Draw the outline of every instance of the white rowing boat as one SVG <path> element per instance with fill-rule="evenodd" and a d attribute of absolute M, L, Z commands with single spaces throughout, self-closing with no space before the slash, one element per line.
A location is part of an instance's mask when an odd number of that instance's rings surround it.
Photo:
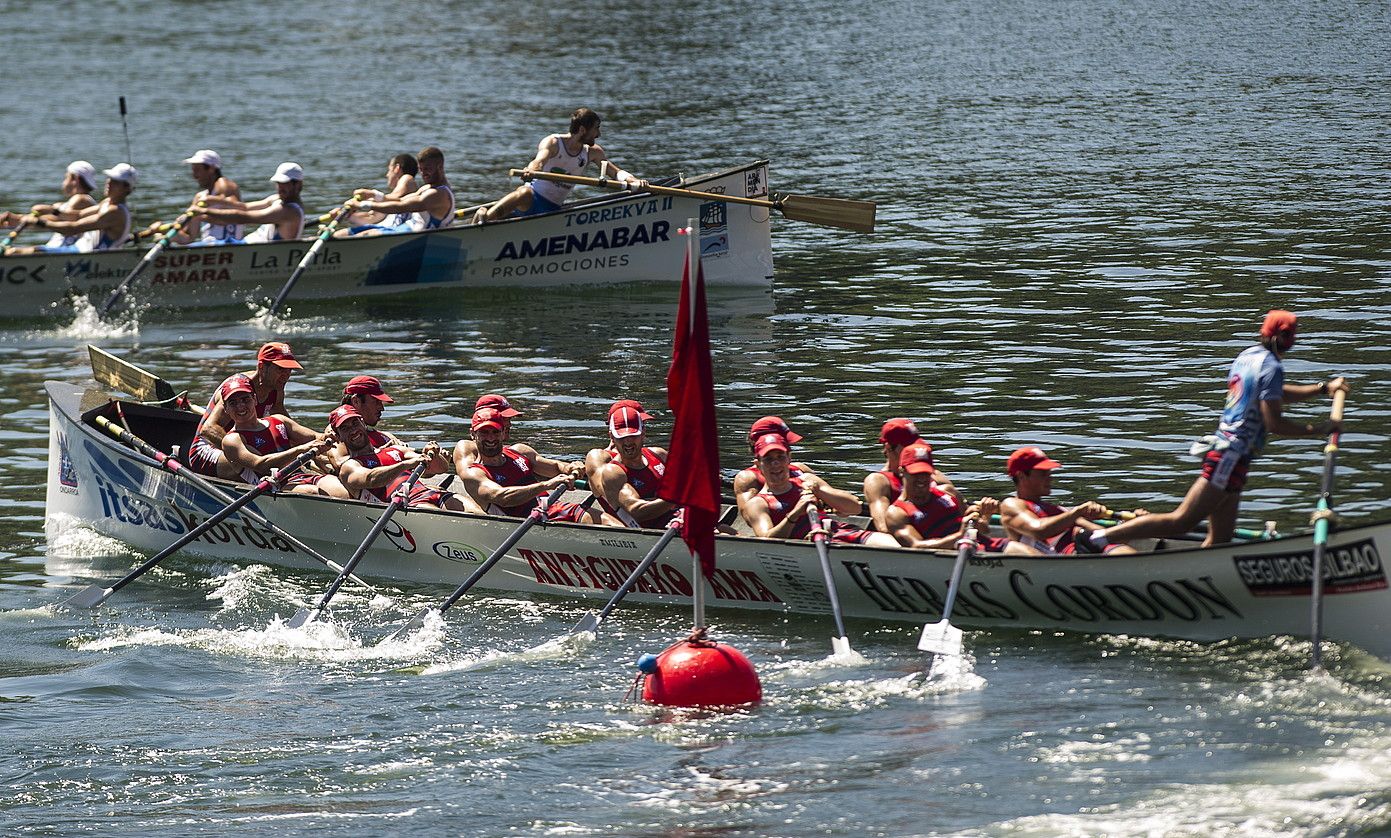
<path fill-rule="evenodd" d="M 439 290 L 481 287 L 522 287 L 680 280 L 686 241 L 677 231 L 696 218 L 706 280 L 709 284 L 768 286 L 773 278 L 769 210 L 711 200 L 640 193 L 605 194 L 568 204 L 556 212 L 477 226 L 460 224 L 440 230 L 329 241 L 294 289 L 295 299 L 391 294 L 423 289 Z M 161 253 L 135 284 L 131 302 L 173 307 L 202 307 L 266 301 L 276 293 L 308 251 L 313 238 L 285 242 L 171 248 Z M 66 313 L 74 297 L 88 297 L 98 305 L 136 265 L 147 246 L 110 252 L 0 257 L 0 277 L 10 317 Z M 707 192 L 752 197 L 768 195 L 767 161 L 686 179 L 684 185 Z"/>
<path fill-rule="evenodd" d="M 1178 542 L 1173 549 L 1122 557 L 1079 556 L 1051 557 L 981 556 L 970 562 L 952 620 L 963 627 L 1061 630 L 1210 640 L 1277 635 L 1308 636 L 1312 535 L 1301 535 L 1200 549 Z M 104 392 L 48 381 L 51 429 L 46 512 L 52 526 L 75 521 L 144 551 L 156 552 L 221 508 L 222 504 L 102 433 L 92 423 L 98 414 L 115 420 L 113 405 Z M 535 528 L 478 583 L 482 587 L 519 593 L 608 598 L 662 532 L 550 523 Z M 413 509 L 399 515 L 357 569 L 363 577 L 454 586 L 517 527 L 517 519 Z M 1391 521 L 1339 530 L 1329 536 L 1325 586 L 1325 635 L 1391 660 L 1391 594 L 1382 558 L 1391 548 Z M 836 545 L 831 553 L 842 606 L 849 617 L 921 623 L 939 618 L 954 555 Z M 814 545 L 808 542 L 720 536 L 717 568 L 707 600 L 711 606 L 826 614 L 830 610 Z M 329 557 L 350 555 L 381 509 L 355 501 L 287 494 L 256 500 L 259 512 Z M 186 551 L 221 559 L 321 570 L 320 566 L 274 534 L 243 517 L 214 527 Z M 691 562 L 683 547 L 674 544 L 641 581 L 631 600 L 689 604 L 692 589 Z M 190 438 L 196 418 L 188 413 L 125 402 L 124 413 L 132 431 L 164 451 Z"/>

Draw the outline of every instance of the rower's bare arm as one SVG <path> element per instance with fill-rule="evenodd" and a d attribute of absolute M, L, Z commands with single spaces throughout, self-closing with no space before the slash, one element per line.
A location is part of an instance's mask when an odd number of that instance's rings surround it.
<path fill-rule="evenodd" d="M 95 230 L 103 230 L 118 235 L 125 222 L 124 217 L 117 206 L 109 205 L 104 209 L 74 220 L 64 220 L 56 216 L 45 216 L 38 221 L 39 226 L 56 232 L 69 233 L 79 233 Z"/>
<path fill-rule="evenodd" d="M 617 494 L 617 505 L 624 509 L 636 520 L 641 523 L 652 519 L 671 511 L 675 507 L 672 503 L 658 498 L 650 499 L 643 499 L 629 482 L 621 475 L 610 475 L 610 483 L 621 481 L 620 488 Z"/>
<path fill-rule="evenodd" d="M 557 147 L 558 139 L 551 135 L 549 135 L 538 143 L 537 153 L 534 159 L 525 166 L 523 170 L 531 172 L 540 171 L 546 160 L 555 155 Z"/>
<path fill-rule="evenodd" d="M 1351 391 L 1345 378 L 1340 376 L 1317 384 L 1304 385 L 1288 384 L 1282 386 L 1282 402 L 1298 402 L 1317 397 L 1326 393 L 1330 395 L 1339 391 Z"/>
<path fill-rule="evenodd" d="M 560 485 L 573 485 L 573 478 L 566 475 L 559 475 L 537 483 L 513 487 L 503 487 L 486 477 L 477 482 L 477 491 L 473 493 L 485 508 L 490 504 L 495 504 L 500 507 L 509 507 L 518 506 L 532 501 Z"/>
<path fill-rule="evenodd" d="M 1266 429 L 1270 432 L 1288 436 L 1304 436 L 1323 435 L 1329 433 L 1334 429 L 1335 425 L 1332 421 L 1325 421 L 1317 424 L 1296 422 L 1288 419 L 1283 416 L 1281 400 L 1265 400 L 1260 402 L 1260 408 Z"/>
<path fill-rule="evenodd" d="M 357 201 L 355 209 L 392 214 L 410 212 L 430 211 L 437 215 L 442 213 L 432 211 L 436 209 L 442 210 L 446 208 L 449 201 L 448 196 L 440 190 L 432 189 L 422 193 L 416 193 L 397 198 L 390 198 L 377 201 Z"/>
<path fill-rule="evenodd" d="M 864 496 L 869 508 L 869 512 L 875 528 L 884 532 L 890 532 L 886 523 L 886 515 L 887 511 L 895 499 L 892 487 L 887 478 L 881 473 L 876 472 L 866 476 L 863 485 Z"/>
<path fill-rule="evenodd" d="M 1001 522 L 1007 533 L 1018 533 L 1042 540 L 1047 540 L 1070 528 L 1078 518 L 1078 513 L 1081 507 L 1063 511 L 1053 516 L 1040 517 L 1031 510 L 1026 502 L 1018 498 L 1012 497 L 1001 502 L 1000 508 Z"/>
<path fill-rule="evenodd" d="M 263 203 L 247 204 L 245 209 L 234 209 L 208 208 L 201 211 L 199 215 L 213 222 L 242 224 L 277 223 L 295 214 L 289 205 L 273 202 Z"/>
<path fill-rule="evenodd" d="M 934 467 L 931 477 L 934 483 L 947 492 L 959 500 L 964 500 L 964 497 L 945 473 Z"/>
<path fill-rule="evenodd" d="M 929 542 L 921 538 L 917 530 L 911 524 L 909 517 L 900 509 L 890 506 L 887 511 L 885 517 L 885 531 L 892 535 L 902 546 L 913 549 L 928 549 Z"/>
<path fill-rule="evenodd" d="M 349 491 L 355 494 L 364 490 L 384 487 L 402 473 L 413 469 L 422 459 L 419 455 L 411 454 L 396 463 L 369 468 L 356 459 L 348 459 L 339 470 L 339 479 Z"/>
<path fill-rule="evenodd" d="M 470 480 L 469 473 L 475 471 L 469 468 L 471 464 L 477 461 L 477 446 L 471 439 L 460 439 L 453 450 L 452 459 L 456 475 L 466 483 Z"/>
<path fill-rule="evenodd" d="M 321 434 L 298 423 L 283 414 L 277 414 L 273 405 L 271 415 L 275 415 L 285 424 L 287 435 L 292 443 L 299 444 L 323 441 L 328 435 Z"/>
<path fill-rule="evenodd" d="M 784 535 L 775 535 L 774 531 L 779 528 L 773 526 L 766 502 L 761 498 L 756 495 L 747 499 L 740 512 L 753 531 L 756 536 L 764 538 L 787 537 Z M 785 530 L 790 533 L 790 528 Z M 786 519 L 783 523 L 787 523 Z"/>
<path fill-rule="evenodd" d="M 818 499 L 830 506 L 840 515 L 858 515 L 861 510 L 861 502 L 858 496 L 851 492 L 835 488 L 819 478 L 806 479 L 808 486 Z"/>

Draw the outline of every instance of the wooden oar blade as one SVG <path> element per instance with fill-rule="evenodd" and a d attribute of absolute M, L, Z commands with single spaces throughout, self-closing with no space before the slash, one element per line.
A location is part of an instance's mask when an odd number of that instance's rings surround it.
<path fill-rule="evenodd" d="M 93 345 L 88 345 L 90 361 L 94 379 L 100 384 L 129 394 L 139 401 L 155 402 L 173 399 L 176 395 L 171 385 L 158 376 L 119 358 Z"/>
<path fill-rule="evenodd" d="M 963 649 L 962 631 L 944 619 L 936 623 L 925 625 L 918 644 L 918 650 L 939 655 L 960 657 Z"/>
<path fill-rule="evenodd" d="M 792 194 L 781 197 L 778 202 L 778 206 L 783 215 L 790 219 L 826 226 L 868 233 L 874 231 L 876 210 L 876 204 L 872 202 Z"/>
<path fill-rule="evenodd" d="M 91 585 L 63 602 L 62 607 L 77 609 L 92 609 L 102 604 L 114 591 L 99 585 Z"/>

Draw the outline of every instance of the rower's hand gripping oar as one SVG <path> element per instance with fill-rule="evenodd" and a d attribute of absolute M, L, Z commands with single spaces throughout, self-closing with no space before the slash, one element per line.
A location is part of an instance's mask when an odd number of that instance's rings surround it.
<path fill-rule="evenodd" d="M 823 524 L 820 511 L 813 502 L 807 509 L 807 516 L 812 527 L 811 536 L 816 548 L 824 578 L 827 592 L 836 626 L 838 636 L 832 638 L 833 656 L 848 656 L 852 651 L 843 622 L 842 612 L 834 579 L 829 553 L 829 535 Z"/>
<path fill-rule="evenodd" d="M 131 271 L 110 294 L 97 313 L 104 317 L 126 294 L 134 282 L 156 258 L 182 228 L 200 209 L 199 205 L 190 207 L 177 217 L 166 232 L 160 236 Z M 203 201 L 198 203 L 204 205 Z"/>
<path fill-rule="evenodd" d="M 318 236 L 290 276 L 278 294 L 268 310 L 267 315 L 274 315 L 280 309 L 291 290 L 308 267 L 322 250 L 327 240 L 331 238 L 341 223 L 353 210 L 351 203 L 346 203 L 337 210 L 327 225 L 322 228 Z"/>
<path fill-rule="evenodd" d="M 0 254 L 33 222 L 37 220 L 37 214 L 30 213 L 23 216 L 16 226 L 10 229 L 6 235 L 3 241 L 0 241 Z"/>
<path fill-rule="evenodd" d="M 1323 564 L 1329 530 L 1335 515 L 1332 509 L 1331 498 L 1346 392 L 1340 389 L 1334 395 L 1329 419 L 1335 424 L 1324 450 L 1325 458 L 1320 497 L 1312 519 L 1314 526 L 1314 550 L 1312 562 L 1311 591 L 1311 669 L 1322 670 Z"/>
<path fill-rule="evenodd" d="M 202 536 L 206 532 L 247 505 L 261 495 L 271 490 L 321 452 L 321 446 L 315 446 L 303 452 L 291 462 L 271 475 L 262 478 L 256 485 L 218 512 L 194 528 L 121 579 L 107 587 L 92 585 L 62 603 L 63 606 L 75 608 L 93 608 L 100 605 L 116 592 L 150 570 L 166 558 Z"/>
<path fill-rule="evenodd" d="M 164 469 L 187 481 L 194 486 L 224 504 L 231 504 L 235 499 L 182 464 L 175 458 L 160 451 L 139 437 L 120 427 L 103 416 L 96 416 L 95 421 L 98 426 L 126 445 L 156 461 Z M 294 547 L 320 562 L 336 573 L 341 573 L 344 568 L 326 557 L 253 509 L 246 509 L 242 514 L 259 525 L 265 527 L 288 542 Z M 376 588 L 354 575 L 349 575 L 350 580 L 374 593 Z"/>
<path fill-rule="evenodd" d="M 665 531 L 648 553 L 626 579 L 605 606 L 596 614 L 589 612 L 565 635 L 557 640 L 583 633 L 594 632 L 632 589 L 640 578 L 649 570 L 663 551 L 680 532 L 684 525 L 683 516 L 678 514 L 668 525 Z"/>
<path fill-rule="evenodd" d="M 974 555 L 977 549 L 977 524 L 974 517 L 969 520 L 964 534 L 958 543 L 958 553 L 954 564 L 941 619 L 936 623 L 925 624 L 918 645 L 919 649 L 930 654 L 957 657 L 962 655 L 962 631 L 950 623 L 950 617 L 958 594 L 967 560 Z"/>
<path fill-rule="evenodd" d="M 299 628 L 306 624 L 315 620 L 327 607 L 329 602 L 362 559 L 396 512 L 407 505 L 411 491 L 430 462 L 429 458 L 424 458 L 410 473 L 406 481 L 393 492 L 386 508 L 352 556 L 337 576 L 330 584 L 318 603 L 311 609 L 301 609 L 287 623 L 288 628 Z"/>
<path fill-rule="evenodd" d="M 425 621 L 432 612 L 441 614 L 450 608 L 494 566 L 523 536 L 533 525 L 545 519 L 547 510 L 568 490 L 570 484 L 563 484 L 558 486 L 540 503 L 534 508 L 512 534 L 437 608 L 427 607 L 417 614 L 407 623 L 382 640 L 378 646 L 397 640 L 423 626 Z"/>
<path fill-rule="evenodd" d="M 792 194 L 778 197 L 772 200 L 726 195 L 689 189 L 658 186 L 650 184 L 635 188 L 626 183 L 606 178 L 595 178 L 559 173 L 510 169 L 508 175 L 526 180 L 539 179 L 619 190 L 645 191 L 655 194 L 758 206 L 776 210 L 789 219 L 861 232 L 874 232 L 876 206 L 873 202 Z"/>

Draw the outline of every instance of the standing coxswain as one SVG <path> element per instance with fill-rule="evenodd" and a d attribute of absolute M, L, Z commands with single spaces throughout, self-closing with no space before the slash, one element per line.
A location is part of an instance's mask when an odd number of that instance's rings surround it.
<path fill-rule="evenodd" d="M 416 232 L 447 227 L 453 225 L 455 214 L 455 197 L 446 175 L 442 150 L 435 146 L 429 146 L 421 151 L 417 157 L 418 173 L 423 183 L 411 194 L 395 198 L 386 197 L 379 200 L 361 200 L 355 198 L 348 203 L 354 211 L 383 213 L 384 215 L 409 214 L 405 222 L 387 229 L 366 229 L 352 235 L 368 236 L 404 232 Z"/>
<path fill-rule="evenodd" d="M 1231 542 L 1250 461 L 1260 454 L 1269 433 L 1301 437 L 1328 435 L 1341 424 L 1330 420 L 1317 424 L 1296 422 L 1283 417 L 1283 405 L 1350 389 L 1343 376 L 1307 385 L 1285 384 L 1282 358 L 1296 344 L 1297 318 L 1292 312 L 1276 309 L 1267 313 L 1259 333 L 1259 343 L 1243 351 L 1233 362 L 1228 373 L 1226 402 L 1216 432 L 1194 444 L 1192 453 L 1204 455 L 1201 471 L 1178 508 L 1171 512 L 1151 514 L 1103 530 L 1083 532 L 1075 538 L 1079 552 L 1098 552 L 1108 544 L 1185 534 L 1205 516 L 1209 521 L 1209 532 L 1202 546 Z"/>
<path fill-rule="evenodd" d="M 611 161 L 602 147 L 598 145 L 602 117 L 590 108 L 582 107 L 572 113 L 568 134 L 549 134 L 539 142 L 535 158 L 524 167 L 524 171 L 581 175 L 589 164 L 598 164 L 600 177 L 611 177 L 633 190 L 646 186 L 647 182 L 628 173 Z M 515 216 L 527 216 L 559 210 L 573 190 L 573 184 L 536 179 L 524 183 L 491 205 L 479 209 L 472 220 L 476 224 L 501 220 Z"/>
<path fill-rule="evenodd" d="M 5 250 L 5 255 L 25 255 L 35 253 L 84 253 L 105 251 L 120 248 L 130 238 L 132 217 L 127 202 L 138 180 L 138 173 L 132 165 L 121 163 L 103 172 L 107 177 L 104 200 L 78 212 L 76 218 L 65 220 L 56 215 L 41 215 L 31 223 L 38 228 L 51 230 L 65 238 L 73 237 L 72 245 L 11 247 Z"/>
<path fill-rule="evenodd" d="M 303 234 L 305 215 L 301 200 L 303 181 L 303 169 L 295 162 L 283 162 L 276 170 L 270 181 L 276 184 L 276 193 L 259 200 L 245 203 L 229 199 L 207 199 L 208 207 L 196 207 L 196 217 L 213 224 L 232 225 L 260 225 L 244 238 L 225 238 L 217 242 L 199 241 L 193 245 L 216 243 L 262 243 L 297 239 Z"/>
<path fill-rule="evenodd" d="M 200 474 L 235 480 L 240 470 L 227 461 L 221 450 L 222 439 L 233 424 L 222 400 L 222 386 L 235 376 L 229 376 L 214 392 L 204 413 L 200 418 L 186 455 L 188 465 Z M 257 354 L 257 366 L 253 372 L 239 374 L 248 378 L 252 385 L 257 417 L 287 413 L 284 402 L 284 388 L 294 370 L 302 368 L 288 344 L 281 342 L 268 342 L 261 347 Z"/>

